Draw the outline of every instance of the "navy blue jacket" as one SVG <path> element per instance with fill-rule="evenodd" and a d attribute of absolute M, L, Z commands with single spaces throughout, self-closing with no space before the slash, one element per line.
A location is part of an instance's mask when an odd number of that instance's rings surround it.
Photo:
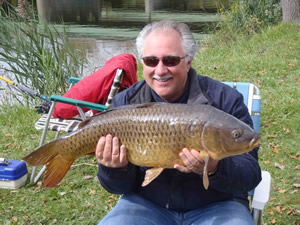
<path fill-rule="evenodd" d="M 109 192 L 119 194 L 124 194 L 132 192 L 139 194 L 157 204 L 177 211 L 184 212 L 198 208 L 204 207 L 211 203 L 227 200 L 233 200 L 241 202 L 248 207 L 248 191 L 252 190 L 261 181 L 261 171 L 258 162 L 258 147 L 250 152 L 240 155 L 230 157 L 220 160 L 215 174 L 209 176 L 210 184 L 208 190 L 204 190 L 202 176 L 194 173 L 183 173 L 175 169 L 165 169 L 162 174 L 145 187 L 140 187 L 147 169 L 148 168 L 136 166 L 129 163 L 128 169 L 123 169 L 109 168 L 99 164 L 98 177 L 103 187 Z M 196 74 L 195 70 L 191 68 L 188 74 L 188 80 L 183 95 L 173 102 L 176 103 L 209 104 L 234 116 L 251 126 L 252 126 L 252 121 L 247 108 L 243 102 L 243 96 L 236 90 L 220 82 L 214 80 L 208 77 L 201 76 Z M 158 102 L 164 101 L 143 81 L 140 81 L 128 89 L 116 95 L 113 101 L 113 107 L 135 103 Z"/>

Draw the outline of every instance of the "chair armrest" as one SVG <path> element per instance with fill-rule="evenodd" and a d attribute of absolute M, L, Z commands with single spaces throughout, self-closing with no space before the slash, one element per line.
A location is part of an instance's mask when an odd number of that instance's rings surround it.
<path fill-rule="evenodd" d="M 108 109 L 108 107 L 104 105 L 88 102 L 74 99 L 61 96 L 53 95 L 50 97 L 50 101 L 59 102 L 74 105 L 80 107 L 91 109 L 99 111 L 104 111 Z"/>
<path fill-rule="evenodd" d="M 269 199 L 271 184 L 271 176 L 269 172 L 267 171 L 262 171 L 262 179 L 261 181 L 255 189 L 252 201 L 252 205 L 251 207 L 256 209 L 263 210 L 265 206 Z"/>
<path fill-rule="evenodd" d="M 70 85 L 71 84 L 75 84 L 79 82 L 81 79 L 82 78 L 74 77 L 70 77 L 69 80 Z"/>

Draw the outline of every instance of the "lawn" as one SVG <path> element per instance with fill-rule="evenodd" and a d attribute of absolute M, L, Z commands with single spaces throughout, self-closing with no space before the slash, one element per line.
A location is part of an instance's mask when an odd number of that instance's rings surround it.
<path fill-rule="evenodd" d="M 249 37 L 245 36 L 238 38 L 235 42 L 206 40 L 196 55 L 193 65 L 199 73 L 223 81 L 241 81 L 252 82 L 260 88 L 262 96 L 261 130 L 262 142 L 260 150 L 260 164 L 263 170 L 268 170 L 272 177 L 272 187 L 270 199 L 264 211 L 263 224 L 300 224 L 300 160 L 300 90 L 299 86 L 300 78 L 299 55 L 300 49 L 300 27 L 284 24 L 264 29 L 261 33 Z M 8 190 L 0 189 L 0 218 L 1 224 L 96 224 L 113 206 L 119 197 L 106 192 L 96 179 L 97 167 L 95 157 L 87 156 L 76 161 L 59 186 L 51 189 L 45 188 L 42 182 L 32 185 L 27 181 L 26 185 L 16 190 Z M 19 160 L 38 146 L 41 131 L 34 130 L 34 124 L 40 115 L 36 114 L 34 109 L 17 105 L 13 108 L 7 107 L 3 102 L 0 111 L 0 157 Z M 32 167 L 28 167 L 29 175 Z"/>

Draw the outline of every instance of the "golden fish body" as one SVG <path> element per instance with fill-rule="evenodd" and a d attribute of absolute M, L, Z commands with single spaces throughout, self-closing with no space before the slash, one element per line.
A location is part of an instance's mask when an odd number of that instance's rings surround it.
<path fill-rule="evenodd" d="M 194 149 L 205 152 L 211 157 L 218 160 L 222 158 L 247 152 L 253 149 L 259 142 L 259 135 L 247 125 L 230 115 L 213 107 L 206 105 L 198 105 L 155 103 L 132 105 L 119 107 L 97 115 L 81 123 L 78 130 L 42 146 L 22 159 L 32 165 L 40 165 L 47 164 L 45 179 L 45 185 L 51 187 L 59 183 L 75 160 L 80 156 L 94 152 L 98 141 L 100 137 L 110 134 L 119 138 L 121 143 L 126 146 L 128 160 L 135 165 L 158 168 L 154 175 L 149 172 L 148 182 L 145 185 L 151 182 L 155 177 L 159 175 L 164 168 L 173 168 L 175 164 L 184 164 L 178 154 L 183 148 Z"/>

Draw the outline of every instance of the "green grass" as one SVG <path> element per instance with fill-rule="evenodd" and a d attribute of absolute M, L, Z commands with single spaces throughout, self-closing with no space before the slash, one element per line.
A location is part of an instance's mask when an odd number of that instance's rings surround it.
<path fill-rule="evenodd" d="M 219 80 L 238 81 L 251 81 L 260 88 L 262 96 L 261 130 L 262 142 L 260 150 L 260 164 L 262 169 L 270 171 L 272 177 L 272 183 L 271 198 L 264 211 L 263 224 L 299 224 L 300 212 L 300 189 L 294 185 L 300 183 L 299 149 L 300 119 L 299 101 L 300 91 L 299 85 L 300 77 L 299 61 L 300 43 L 299 27 L 290 25 L 280 25 L 265 29 L 259 34 L 249 37 L 239 37 L 237 42 L 206 40 L 204 47 L 198 53 L 193 64 L 198 72 Z M 89 156 L 77 160 L 60 185 L 52 189 L 45 188 L 41 183 L 33 186 L 27 183 L 24 187 L 16 190 L 0 190 L 0 218 L 1 224 L 95 224 L 108 212 L 115 203 L 118 196 L 107 193 L 95 179 L 97 168 L 95 157 Z M 20 159 L 39 145 L 40 132 L 34 129 L 34 123 L 39 117 L 33 109 L 17 106 L 13 108 L 2 106 L 0 110 L 0 156 L 9 159 Z M 141 63 L 138 67 L 139 78 L 141 78 Z M 278 164 L 283 165 L 284 169 L 279 169 Z M 28 167 L 30 175 L 32 167 Z M 91 179 L 84 179 L 87 175 Z"/>
<path fill-rule="evenodd" d="M 272 184 L 271 199 L 265 209 L 263 220 L 266 224 L 300 224 L 300 189 L 295 186 L 300 183 L 300 168 L 299 164 L 300 150 L 300 98 L 300 90 L 299 86 L 300 78 L 300 69 L 299 65 L 300 51 L 300 27 L 284 24 L 264 29 L 260 34 L 253 36 L 240 36 L 236 42 L 224 42 L 207 40 L 204 48 L 200 50 L 193 64 L 200 74 L 205 74 L 218 80 L 227 81 L 240 81 L 251 82 L 257 85 L 260 89 L 262 97 L 261 128 L 262 143 L 260 150 L 260 164 L 263 170 L 268 170 L 272 176 Z M 277 163 L 284 166 L 284 170 L 279 168 Z"/>

